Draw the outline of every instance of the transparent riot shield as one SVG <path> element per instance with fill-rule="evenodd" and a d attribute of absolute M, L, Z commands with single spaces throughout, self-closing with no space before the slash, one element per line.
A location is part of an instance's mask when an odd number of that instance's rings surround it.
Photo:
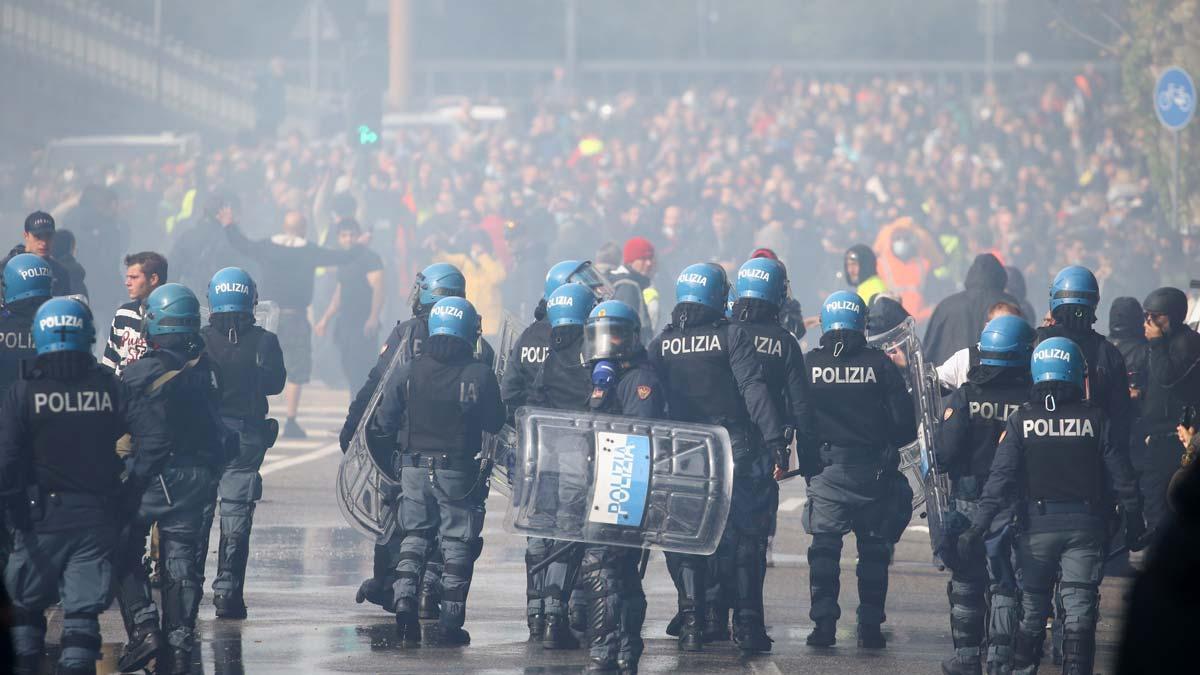
<path fill-rule="evenodd" d="M 723 427 L 528 407 L 517 410 L 517 454 L 512 475 L 512 499 L 506 518 L 506 528 L 521 535 L 600 544 L 628 546 L 705 555 L 715 552 L 728 518 L 733 480 L 732 452 L 728 433 Z"/>
<path fill-rule="evenodd" d="M 507 496 L 511 493 L 511 482 L 510 473 L 515 457 L 516 432 L 511 426 L 505 425 L 498 434 L 484 434 L 482 450 L 482 458 L 490 463 L 491 471 L 489 485 Z M 493 365 L 498 381 L 502 379 L 509 362 L 512 351 L 521 333 L 521 328 L 517 319 L 506 311 L 503 315 L 498 336 L 498 343 L 494 345 L 495 361 Z"/>
<path fill-rule="evenodd" d="M 411 358 L 412 350 L 408 346 L 414 339 L 413 326 L 410 322 L 384 371 L 376 389 L 372 394 L 340 464 L 337 479 L 337 492 L 339 507 L 346 521 L 355 529 L 367 536 L 386 541 L 395 525 L 395 513 L 400 485 L 391 474 L 392 463 L 389 449 L 380 447 L 372 448 L 365 429 L 378 407 L 387 384 L 396 370 Z"/>
<path fill-rule="evenodd" d="M 917 440 L 899 449 L 900 467 L 913 489 L 913 508 L 926 507 L 921 515 L 927 519 L 931 533 L 931 543 L 938 542 L 945 513 L 949 510 L 949 489 L 947 476 L 936 469 L 936 458 L 933 451 L 935 425 L 941 420 L 941 402 L 934 364 L 928 363 L 925 359 L 916 332 L 915 322 L 911 317 L 891 330 L 868 338 L 868 343 L 885 351 L 902 373 L 912 398 L 918 429 Z"/>
<path fill-rule="evenodd" d="M 255 319 L 255 324 L 273 333 L 277 332 L 279 322 L 280 310 L 279 306 L 273 301 L 259 301 L 256 306 L 254 311 Z M 209 322 L 209 317 L 211 313 L 208 306 L 202 304 L 200 309 L 201 317 L 201 325 L 207 325 Z"/>

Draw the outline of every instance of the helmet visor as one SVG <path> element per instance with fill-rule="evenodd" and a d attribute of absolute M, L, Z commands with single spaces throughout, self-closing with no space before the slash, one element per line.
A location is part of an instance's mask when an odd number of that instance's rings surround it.
<path fill-rule="evenodd" d="M 584 329 L 583 354 L 585 360 L 590 361 L 606 359 L 621 359 L 631 357 L 641 349 L 640 332 L 635 324 L 627 320 L 600 317 L 589 320 Z"/>
<path fill-rule="evenodd" d="M 580 283 L 590 288 L 600 302 L 614 298 L 614 290 L 607 280 L 599 271 L 595 269 L 590 261 L 584 261 L 579 268 L 568 277 L 566 281 Z"/>

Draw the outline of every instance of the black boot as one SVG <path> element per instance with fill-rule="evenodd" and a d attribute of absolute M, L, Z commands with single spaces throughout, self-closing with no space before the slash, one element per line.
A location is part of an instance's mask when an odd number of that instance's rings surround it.
<path fill-rule="evenodd" d="M 150 662 L 158 657 L 161 649 L 166 644 L 156 625 L 148 623 L 135 627 L 118 661 L 118 671 L 123 672 L 134 672 L 144 669 Z"/>
<path fill-rule="evenodd" d="M 570 630 L 568 622 L 565 616 L 557 615 L 546 615 L 544 622 L 544 627 L 542 635 L 542 645 L 544 649 L 556 650 L 561 649 L 575 649 L 579 648 L 579 643 Z"/>
<path fill-rule="evenodd" d="M 978 655 L 973 658 L 956 655 L 947 659 L 942 662 L 941 667 L 943 675 L 982 675 L 982 666 L 980 657 Z"/>
<path fill-rule="evenodd" d="M 681 613 L 677 611 L 668 624 L 666 630 L 666 634 L 672 637 L 678 637 L 680 634 L 682 619 Z"/>
<path fill-rule="evenodd" d="M 545 627 L 545 616 L 541 613 L 527 614 L 527 621 L 529 633 L 529 642 L 537 642 L 541 640 Z"/>
<path fill-rule="evenodd" d="M 440 624 L 435 624 L 436 628 L 436 644 L 440 646 L 464 646 L 470 644 L 470 633 L 461 627 L 453 627 Z"/>
<path fill-rule="evenodd" d="M 440 598 L 434 583 L 427 581 L 423 581 L 420 590 L 418 600 L 418 615 L 421 620 L 436 620 L 440 618 Z"/>
<path fill-rule="evenodd" d="M 398 611 L 395 618 L 397 629 L 397 638 L 400 644 L 407 647 L 414 647 L 420 645 L 421 641 L 421 625 L 416 613 L 412 611 Z"/>
<path fill-rule="evenodd" d="M 703 624 L 700 620 L 695 610 L 683 610 L 679 613 L 681 618 L 680 627 L 680 635 L 678 641 L 678 648 L 683 651 L 699 652 L 703 650 Z"/>
<path fill-rule="evenodd" d="M 716 642 L 727 641 L 730 639 L 729 616 L 729 608 L 713 607 L 706 608 L 705 628 L 703 637 L 705 642 Z"/>
<path fill-rule="evenodd" d="M 356 603 L 361 604 L 366 601 L 389 610 L 394 604 L 394 595 L 392 585 L 376 578 L 371 578 L 363 581 L 360 585 L 355 598 Z"/>
<path fill-rule="evenodd" d="M 223 536 L 219 537 L 218 561 L 218 577 L 232 577 L 234 590 L 223 595 L 214 595 L 213 601 L 217 618 L 232 619 L 245 619 L 247 614 L 242 591 L 244 583 L 249 551 L 249 538 L 238 538 Z"/>
<path fill-rule="evenodd" d="M 761 617 L 739 615 L 735 623 L 734 634 L 733 638 L 739 650 L 745 654 L 756 653 L 767 653 L 771 651 L 772 641 L 768 635 Z"/>
<path fill-rule="evenodd" d="M 1063 665 L 1062 674 L 1067 675 L 1091 675 L 1093 671 L 1094 652 L 1095 652 L 1094 636 L 1071 631 L 1065 631 L 1062 645 Z"/>
<path fill-rule="evenodd" d="M 806 639 L 807 645 L 817 647 L 830 647 L 836 644 L 836 621 L 818 621 Z"/>
<path fill-rule="evenodd" d="M 637 675 L 638 669 L 638 661 L 633 659 L 626 659 L 618 658 L 617 663 L 617 672 L 621 675 Z"/>
<path fill-rule="evenodd" d="M 616 659 L 590 657 L 586 667 L 585 672 L 590 673 L 618 673 L 619 670 Z"/>
<path fill-rule="evenodd" d="M 882 649 L 886 647 L 886 641 L 881 631 L 879 624 L 859 624 L 858 629 L 858 646 L 863 648 L 874 649 Z"/>

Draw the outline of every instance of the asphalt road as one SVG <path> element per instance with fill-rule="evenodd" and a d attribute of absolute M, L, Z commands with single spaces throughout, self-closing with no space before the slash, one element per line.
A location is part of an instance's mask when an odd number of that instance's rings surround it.
<path fill-rule="evenodd" d="M 504 531 L 505 498 L 492 494 L 484 532 L 485 544 L 469 597 L 467 625 L 473 644 L 458 648 L 433 647 L 405 648 L 395 645 L 393 617 L 374 606 L 354 604 L 355 589 L 371 568 L 371 543 L 346 525 L 335 502 L 334 481 L 340 456 L 335 440 L 348 399 L 346 392 L 306 389 L 300 422 L 310 434 L 308 441 L 281 441 L 268 455 L 264 470 L 264 497 L 256 513 L 246 595 L 250 618 L 243 621 L 216 620 L 208 596 L 201 607 L 199 629 L 202 641 L 194 668 L 195 673 L 579 673 L 586 660 L 585 650 L 548 652 L 525 642 L 524 540 Z M 653 555 L 644 585 L 650 606 L 643 634 L 647 645 L 641 672 L 856 673 L 939 673 L 939 661 L 951 653 L 946 586 L 948 575 L 931 566 L 927 534 L 916 519 L 897 547 L 890 578 L 886 651 L 857 649 L 852 618 L 857 604 L 854 543 L 848 540 L 843 548 L 841 604 L 843 615 L 835 648 L 814 650 L 803 643 L 810 628 L 806 548 L 809 542 L 798 521 L 804 498 L 802 481 L 792 480 L 783 487 L 777 536 L 765 594 L 769 631 L 775 642 L 772 654 L 743 659 L 729 642 L 715 645 L 698 654 L 681 654 L 664 630 L 675 609 L 675 594 L 660 554 Z M 1103 585 L 1097 671 L 1111 673 L 1123 596 L 1128 580 L 1109 578 Z M 102 617 L 105 657 L 99 672 L 112 672 L 125 635 L 115 607 Z M 49 642 L 56 642 L 62 618 L 56 609 L 50 623 Z M 216 531 L 210 544 L 209 577 L 215 565 Z"/>

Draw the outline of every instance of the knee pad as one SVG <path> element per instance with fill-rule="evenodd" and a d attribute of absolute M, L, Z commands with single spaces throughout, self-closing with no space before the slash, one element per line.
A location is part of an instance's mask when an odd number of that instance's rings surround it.
<path fill-rule="evenodd" d="M 1090 634 L 1094 629 L 1098 611 L 1099 595 L 1096 585 L 1086 583 L 1063 582 L 1059 583 L 1059 595 L 1063 611 L 1063 631 L 1084 634 Z"/>

